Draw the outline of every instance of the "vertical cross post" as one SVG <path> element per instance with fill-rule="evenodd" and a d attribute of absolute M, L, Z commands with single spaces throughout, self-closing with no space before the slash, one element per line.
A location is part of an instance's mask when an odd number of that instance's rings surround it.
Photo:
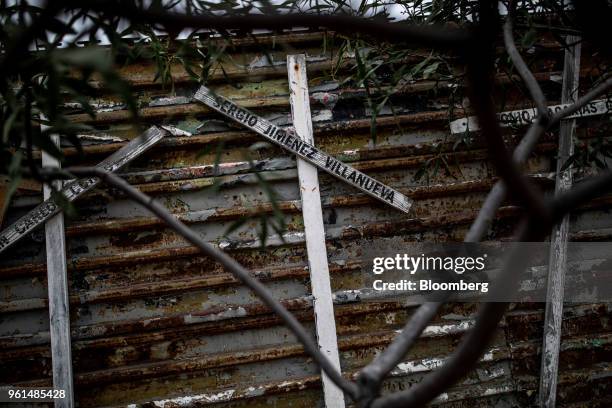
<path fill-rule="evenodd" d="M 65 398 L 55 400 L 55 408 L 74 408 L 74 400 L 69 308 L 68 295 L 68 285 L 64 223 L 64 214 L 60 212 L 47 221 L 45 225 L 45 234 L 47 269 L 48 297 L 49 301 L 50 333 L 53 380 L 54 389 L 65 390 Z M 42 165 L 49 167 L 60 167 L 57 159 L 43 152 L 42 157 Z M 48 199 L 52 193 L 52 187 L 46 184 L 43 187 L 44 200 Z M 53 181 L 56 190 L 61 189 L 62 181 Z M 59 145 L 59 139 L 58 135 L 52 135 L 52 141 Z"/>
<path fill-rule="evenodd" d="M 548 408 L 555 407 L 558 372 L 559 353 L 560 345 L 563 311 L 564 284 L 567 267 L 567 246 L 569 235 L 569 215 L 566 215 L 559 224 L 553 227 L 550 246 L 547 297 L 545 313 L 541 369 L 539 392 L 540 406 Z M 580 37 L 574 36 L 566 36 L 566 42 L 569 46 L 565 53 L 561 103 L 566 104 L 575 102 L 578 91 L 581 52 Z M 572 182 L 572 176 L 571 169 L 562 170 L 563 165 L 573 153 L 573 137 L 575 130 L 575 119 L 567 119 L 560 122 L 559 144 L 555 190 L 555 194 L 561 193 L 571 188 Z"/>
<path fill-rule="evenodd" d="M 311 281 L 317 339 L 320 349 L 340 372 L 340 365 L 330 280 L 318 176 L 316 167 L 298 157 L 297 165 L 308 259 Z M 307 78 L 305 55 L 287 55 L 287 64 L 292 115 L 296 135 L 302 139 L 314 145 Z M 325 406 L 329 408 L 343 408 L 345 405 L 343 392 L 322 372 L 322 378 Z"/>

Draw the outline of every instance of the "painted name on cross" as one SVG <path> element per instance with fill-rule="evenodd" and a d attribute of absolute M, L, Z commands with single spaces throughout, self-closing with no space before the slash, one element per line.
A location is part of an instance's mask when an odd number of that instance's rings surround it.
<path fill-rule="evenodd" d="M 308 161 L 321 169 L 372 196 L 407 213 L 412 204 L 412 200 L 396 190 L 345 164 L 298 137 L 290 130 L 281 128 L 224 98 L 211 92 L 208 88 L 203 86 L 194 94 L 194 99 L 201 102 L 259 134 L 289 151 Z"/>
<path fill-rule="evenodd" d="M 531 124 L 537 116 L 537 110 L 534 108 L 502 112 L 497 114 L 498 119 L 501 127 L 522 126 Z M 565 117 L 565 119 L 573 119 L 592 116 L 609 114 L 612 110 L 612 99 L 601 99 L 592 101 L 586 104 L 573 114 Z M 452 121 L 450 124 L 451 133 L 455 134 L 470 131 L 476 131 L 480 129 L 476 116 L 471 116 Z M 562 104 L 560 105 L 552 105 L 547 108 L 550 114 L 554 114 L 571 105 L 569 104 Z"/>
<path fill-rule="evenodd" d="M 61 211 L 61 207 L 51 197 L 36 207 L 0 233 L 0 253 L 2 252 L 49 219 L 54 215 Z M 143 134 L 131 141 L 96 166 L 111 172 L 118 170 L 162 139 L 169 132 L 153 126 Z M 61 189 L 61 193 L 67 200 L 71 202 L 75 200 L 80 196 L 95 187 L 101 180 L 96 177 L 90 177 L 71 181 Z"/>

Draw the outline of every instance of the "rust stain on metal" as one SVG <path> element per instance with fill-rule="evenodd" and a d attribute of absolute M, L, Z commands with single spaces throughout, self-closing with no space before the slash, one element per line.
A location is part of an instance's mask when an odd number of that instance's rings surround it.
<path fill-rule="evenodd" d="M 172 233 L 158 220 L 112 190 L 100 188 L 78 202 L 79 216 L 67 225 L 72 335 L 78 400 L 82 406 L 165 407 L 201 405 L 232 406 L 317 406 L 322 400 L 317 369 L 274 314 L 222 268 Z M 317 79 L 310 84 L 316 145 L 359 169 L 372 174 L 416 200 L 411 217 L 395 215 L 371 200 L 323 177 L 320 184 L 341 357 L 345 375 L 352 376 L 391 341 L 416 307 L 403 297 L 380 299 L 364 291 L 366 267 L 359 258 L 368 243 L 398 238 L 408 242 L 461 240 L 488 190 L 497 180 L 487 159 L 485 140 L 477 135 L 469 143 L 457 145 L 448 136 L 448 121 L 470 113 L 459 106 L 450 107 L 449 91 L 464 85 L 447 81 L 419 80 L 403 85 L 397 94 L 398 113 L 377 115 L 377 144 L 369 139 L 371 120 L 363 105 L 365 89 L 341 86 L 337 81 Z M 142 61 L 124 67 L 121 72 L 137 89 L 142 120 L 175 127 L 194 135 L 169 137 L 123 174 L 126 180 L 152 196 L 208 240 L 223 247 L 269 287 L 283 303 L 306 327 L 313 327 L 313 314 L 294 159 L 268 147 L 248 150 L 259 138 L 222 122 L 206 108 L 189 102 L 196 85 L 179 66 L 172 67 L 176 93 L 171 95 L 154 81 L 155 67 Z M 50 384 L 49 332 L 44 320 L 47 304 L 40 236 L 33 234 L 29 241 L 0 261 L 0 383 Z M 537 386 L 543 312 L 540 304 L 517 304 L 508 312 L 476 370 L 433 403 L 448 406 L 530 405 Z M 332 33 L 308 32 L 257 35 L 257 44 L 250 38 L 234 38 L 236 67 L 225 66 L 227 76 L 241 87 L 233 87 L 219 70 L 212 72 L 211 85 L 282 126 L 290 126 L 286 66 L 273 62 L 284 60 L 285 46 L 292 45 L 312 55 L 307 69 L 322 78 L 338 61 L 320 53 L 321 40 Z M 571 305 L 564 309 L 560 403 L 588 407 L 594 399 L 588 392 L 590 385 L 603 395 L 611 393 L 611 363 L 610 304 Z M 472 324 L 478 305 L 463 303 L 446 305 L 385 384 L 385 392 L 405 389 L 441 364 Z M 74 148 L 63 147 L 64 154 L 75 164 L 94 163 L 122 147 L 139 132 L 119 100 L 101 91 L 94 105 L 101 111 L 94 120 L 77 111 L 78 105 L 67 101 L 74 121 L 92 125 L 81 157 Z M 611 196 L 591 201 L 574 213 L 578 221 L 572 240 L 612 240 Z M 258 217 L 275 214 L 243 153 L 252 152 L 254 165 L 279 194 L 278 206 L 288 227 L 283 236 L 271 236 L 263 248 L 257 240 Z M 551 189 L 557 137 L 552 133 L 543 136 L 525 169 L 531 180 L 544 190 Z M 539 82 L 555 82 L 560 66 L 556 42 L 544 41 L 536 58 Z M 499 211 L 490 239 L 506 240 L 522 211 L 510 198 Z M 40 185 L 28 182 L 18 191 L 4 221 L 9 222 L 39 202 Z M 441 154 L 451 166 L 426 182 L 412 178 L 416 171 Z M 585 141 L 610 133 L 610 124 L 600 121 L 578 126 L 578 137 Z M 507 108 L 526 106 L 522 92 L 513 88 L 514 79 L 501 74 L 496 82 L 509 90 Z M 227 227 L 239 219 L 248 219 L 244 228 L 226 238 Z M 509 129 L 504 136 L 509 147 L 517 145 L 519 135 Z M 261 58 L 260 45 L 270 47 L 273 65 Z M 215 166 L 216 147 L 223 142 L 227 149 Z M 589 66 L 580 73 L 585 79 L 598 74 Z M 430 53 L 415 49 L 414 63 Z M 351 68 L 352 60 L 346 58 L 340 71 Z"/>

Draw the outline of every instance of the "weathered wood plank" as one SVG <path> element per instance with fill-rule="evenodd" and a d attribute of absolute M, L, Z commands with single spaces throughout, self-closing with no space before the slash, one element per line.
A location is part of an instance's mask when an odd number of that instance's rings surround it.
<path fill-rule="evenodd" d="M 0 233 L 0 253 L 1 253 L 56 214 L 61 211 L 60 206 L 50 197 Z M 160 128 L 153 126 L 142 134 L 101 162 L 97 166 L 113 172 L 121 168 L 147 150 L 168 134 L 169 130 Z M 68 201 L 73 201 L 85 193 L 93 189 L 101 181 L 96 177 L 88 177 L 90 178 L 80 179 L 66 183 L 62 189 L 62 193 Z"/>
<path fill-rule="evenodd" d="M 315 166 L 302 159 L 298 158 L 297 165 L 308 259 L 311 281 L 317 338 L 320 349 L 331 361 L 340 372 L 340 365 L 329 271 L 319 184 L 317 170 Z M 300 54 L 287 56 L 287 62 L 293 123 L 297 137 L 314 146 L 313 132 L 310 109 L 305 56 Z M 343 393 L 326 375 L 322 373 L 325 407 L 330 408 L 339 408 L 345 406 Z"/>
<path fill-rule="evenodd" d="M 50 332 L 53 384 L 54 388 L 65 392 L 65 398 L 55 400 L 54 407 L 67 408 L 74 407 L 74 397 L 72 363 L 68 285 L 65 236 L 64 231 L 64 213 L 59 212 L 47 220 L 45 227 L 45 234 L 50 325 Z M 59 167 L 60 163 L 57 159 L 43 152 L 42 157 L 42 165 L 48 167 Z M 53 190 L 49 184 L 43 184 L 43 199 L 50 200 Z M 62 189 L 62 181 L 58 180 L 53 182 L 56 190 Z M 59 146 L 59 136 L 53 134 L 52 139 Z"/>
<path fill-rule="evenodd" d="M 524 109 L 502 112 L 497 114 L 501 127 L 518 126 L 525 126 L 531 124 L 537 116 L 537 108 Z M 569 119 L 573 119 L 593 116 L 610 114 L 612 111 L 612 99 L 598 99 L 590 102 L 575 113 L 566 117 Z M 450 129 L 453 134 L 476 131 L 480 129 L 476 116 L 461 118 L 450 122 Z M 567 102 L 562 104 L 548 106 L 549 112 L 555 113 L 567 107 Z"/>
<path fill-rule="evenodd" d="M 540 406 L 550 408 L 555 407 L 558 372 L 559 353 L 561 333 L 565 276 L 567 267 L 567 244 L 569 237 L 569 214 L 562 221 L 553 228 L 551 235 L 547 296 L 544 325 L 543 346 L 539 392 Z M 564 67 L 562 91 L 562 104 L 573 103 L 577 98 L 579 78 L 581 47 L 580 37 L 568 36 L 566 42 L 574 45 L 566 49 Z M 573 153 L 573 137 L 575 130 L 575 119 L 561 121 L 560 128 L 555 193 L 559 194 L 571 188 L 572 182 L 572 176 L 571 169 L 562 170 L 562 166 Z"/>

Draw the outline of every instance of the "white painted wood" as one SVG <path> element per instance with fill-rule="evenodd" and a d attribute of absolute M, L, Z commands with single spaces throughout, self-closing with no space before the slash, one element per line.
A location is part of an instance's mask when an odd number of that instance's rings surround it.
<path fill-rule="evenodd" d="M 543 346 L 539 392 L 540 406 L 548 408 L 555 407 L 562 319 L 565 275 L 567 268 L 567 245 L 569 237 L 569 214 L 562 221 L 553 228 L 551 235 L 551 245 L 550 249 L 546 308 L 545 312 Z M 572 36 L 567 36 L 565 41 L 569 44 L 576 44 L 566 49 L 565 56 L 562 90 L 562 104 L 573 103 L 577 98 L 579 79 L 581 47 L 580 37 Z M 573 140 L 575 129 L 575 119 L 561 121 L 560 128 L 555 193 L 559 194 L 571 188 L 572 182 L 572 175 L 571 168 L 561 172 L 562 166 L 573 153 Z"/>
<path fill-rule="evenodd" d="M 54 405 L 59 408 L 69 408 L 74 407 L 74 399 L 69 307 L 68 285 L 66 255 L 64 225 L 64 213 L 59 212 L 47 220 L 45 227 L 45 234 L 50 324 L 50 335 L 53 379 L 53 385 L 55 389 L 64 390 L 67 397 L 55 400 Z M 59 167 L 59 161 L 53 157 L 43 152 L 42 157 L 42 165 L 46 167 Z M 43 185 L 44 200 L 50 199 L 53 189 L 47 184 Z M 58 180 L 53 182 L 56 189 L 62 189 L 62 181 Z M 51 137 L 53 142 L 59 145 L 59 138 L 56 134 Z"/>
<path fill-rule="evenodd" d="M 520 126 L 525 126 L 531 124 L 537 116 L 537 108 L 524 109 L 502 112 L 497 114 L 501 127 Z M 592 101 L 573 114 L 566 117 L 572 119 L 593 116 L 610 114 L 612 111 L 612 98 L 610 99 L 601 99 Z M 471 116 L 458 119 L 450 122 L 450 129 L 452 134 L 476 131 L 480 129 L 476 116 Z M 548 106 L 549 112 L 555 113 L 570 105 L 566 103 L 561 104 Z"/>
<path fill-rule="evenodd" d="M 201 86 L 192 99 L 203 103 L 216 111 L 248 128 L 295 155 L 313 164 L 333 176 L 375 198 L 404 212 L 408 213 L 412 205 L 413 200 L 394 189 L 381 183 L 348 165 L 343 163 L 293 134 L 292 130 L 282 129 L 266 120 L 239 106 L 227 99 L 213 92 L 205 86 Z"/>
<path fill-rule="evenodd" d="M 70 325 L 69 302 L 64 225 L 64 218 L 60 208 L 52 199 L 52 187 L 46 184 L 43 187 L 44 202 L 19 220 L 0 234 L 0 251 L 6 248 L 17 241 L 39 225 L 45 222 L 45 233 L 48 287 L 53 384 L 55 389 L 64 390 L 67 398 L 55 400 L 55 407 L 68 408 L 74 407 L 74 401 Z M 112 172 L 118 170 L 162 139 L 169 132 L 152 126 L 142 135 L 136 138 L 103 161 L 98 166 Z M 97 176 L 68 182 L 63 186 L 61 181 L 55 181 L 54 187 L 62 192 L 69 202 L 95 187 L 100 181 Z M 60 167 L 56 158 L 42 152 L 42 165 L 46 167 Z M 52 136 L 54 142 L 59 145 L 59 136 Z"/>
<path fill-rule="evenodd" d="M 0 253 L 7 249 L 56 214 L 62 210 L 52 198 L 47 198 L 39 205 L 4 230 L 0 231 Z M 154 145 L 170 132 L 153 126 L 141 135 L 134 139 L 101 162 L 97 166 L 112 172 L 116 171 L 124 166 Z M 72 202 L 82 195 L 96 186 L 100 181 L 97 176 L 66 182 L 62 189 L 62 193 L 67 200 Z"/>
<path fill-rule="evenodd" d="M 317 167 L 298 157 L 297 164 L 306 242 L 312 289 L 317 339 L 320 349 L 330 360 L 335 367 L 340 371 L 340 365 L 330 280 L 318 176 Z M 287 56 L 288 75 L 293 123 L 297 137 L 314 146 L 313 133 L 309 100 L 305 54 Z M 343 393 L 326 375 L 322 373 L 324 396 L 326 408 L 337 408 L 346 406 Z"/>

